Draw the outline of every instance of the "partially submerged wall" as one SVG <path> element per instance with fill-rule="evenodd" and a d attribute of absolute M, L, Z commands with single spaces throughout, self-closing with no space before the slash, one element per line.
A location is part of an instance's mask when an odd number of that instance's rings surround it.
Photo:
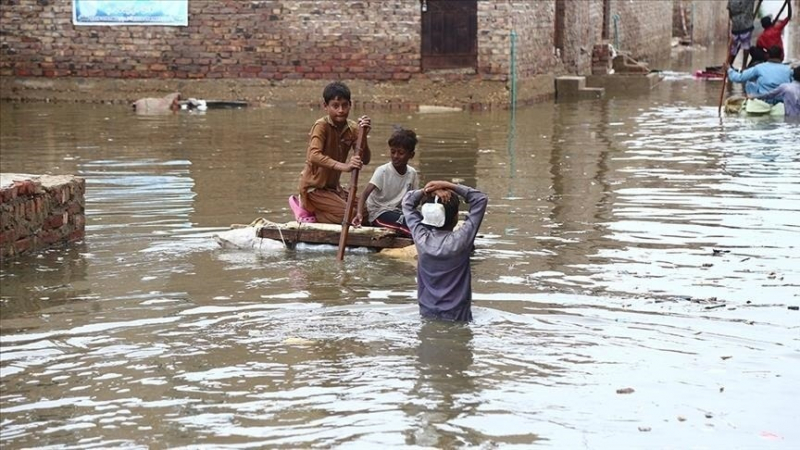
<path fill-rule="evenodd" d="M 189 26 L 74 26 L 71 21 L 72 1 L 19 0 L 3 6 L 2 19 L 0 75 L 23 77 L 78 77 L 184 79 L 256 78 L 273 80 L 296 79 L 317 79 L 406 80 L 421 75 L 421 5 L 418 1 L 382 0 L 347 2 L 336 0 L 189 1 Z M 479 72 L 491 80 L 508 76 L 507 26 L 497 29 L 486 25 L 479 30 Z M 509 20 L 517 10 L 524 9 L 530 22 L 547 25 L 549 9 L 531 6 L 527 0 L 507 0 L 503 2 L 479 2 L 479 18 L 488 24 Z M 520 45 L 548 53 L 553 44 L 538 39 L 532 42 L 521 41 Z"/>
<path fill-rule="evenodd" d="M 85 181 L 81 178 L 69 176 L 38 176 L 18 174 L 0 174 L 0 261 L 10 257 L 82 239 L 85 233 Z"/>
<path fill-rule="evenodd" d="M 518 89 L 518 100 L 525 102 L 552 94 L 552 75 L 565 73 L 588 74 L 591 67 L 591 51 L 603 39 L 642 60 L 655 61 L 670 56 L 673 2 L 682 0 L 476 0 L 477 22 L 477 60 L 474 67 L 426 71 L 422 66 L 423 5 L 421 0 L 317 0 L 189 1 L 189 26 L 76 26 L 72 24 L 72 2 L 51 0 L 3 0 L 0 15 L 0 98 L 13 100 L 38 99 L 89 101 L 132 101 L 139 97 L 154 96 L 177 90 L 188 96 L 214 98 L 195 88 L 200 81 L 222 93 L 222 98 L 247 100 L 253 103 L 269 102 L 252 93 L 248 98 L 238 88 L 242 86 L 265 90 L 300 86 L 317 92 L 326 81 L 336 79 L 369 82 L 383 90 L 401 92 L 400 96 L 379 95 L 374 104 L 405 101 L 464 106 L 507 104 L 511 74 L 511 31 L 516 32 L 516 73 L 519 83 L 544 90 Z M 724 1 L 694 1 L 697 22 L 713 13 L 727 21 Z M 441 90 L 438 86 L 455 82 L 466 83 L 459 97 L 429 95 Z M 121 89 L 94 93 L 97 80 L 116 80 Z"/>
<path fill-rule="evenodd" d="M 673 4 L 669 2 L 661 2 L 649 0 L 612 0 L 609 5 L 608 24 L 608 41 L 619 50 L 629 52 L 633 58 L 650 62 L 650 68 L 657 68 L 657 62 L 665 61 L 669 59 L 671 48 Z"/>
<path fill-rule="evenodd" d="M 507 102 L 510 61 L 509 34 L 515 17 L 524 38 L 518 41 L 519 77 L 548 77 L 554 61 L 552 54 L 552 8 L 533 7 L 528 0 L 477 1 L 479 27 L 477 67 L 460 70 L 424 72 L 421 65 L 422 3 L 415 0 L 367 0 L 356 2 L 329 0 L 190 1 L 188 27 L 149 26 L 73 26 L 71 19 L 72 1 L 16 0 L 5 3 L 0 15 L 0 75 L 2 79 L 0 97 L 13 100 L 38 99 L 89 101 L 133 101 L 138 96 L 152 96 L 177 90 L 194 97 L 213 98 L 192 88 L 201 80 L 219 92 L 229 87 L 224 98 L 242 99 L 255 103 L 267 103 L 271 100 L 238 95 L 237 85 L 256 86 L 262 89 L 291 87 L 312 88 L 316 100 L 325 82 L 336 79 L 398 85 L 410 82 L 437 92 L 439 83 L 468 82 L 460 98 L 437 98 L 426 93 L 406 92 L 401 97 L 380 97 L 373 103 L 428 100 L 435 104 L 455 104 L 466 107 Z M 105 99 L 85 88 L 70 94 L 70 86 L 93 85 L 100 79 L 119 80 L 122 90 L 104 92 Z M 543 92 L 520 92 L 520 100 L 539 97 L 553 90 L 550 86 Z M 537 87 L 551 84 L 534 82 Z"/>
<path fill-rule="evenodd" d="M 673 21 L 673 37 L 684 39 L 694 45 L 702 45 L 706 46 L 717 43 L 725 43 L 727 38 L 728 16 L 725 2 L 718 2 L 698 0 L 674 0 Z"/>

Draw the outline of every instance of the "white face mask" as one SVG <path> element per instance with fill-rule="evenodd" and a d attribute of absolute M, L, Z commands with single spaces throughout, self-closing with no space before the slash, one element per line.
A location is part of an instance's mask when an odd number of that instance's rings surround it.
<path fill-rule="evenodd" d="M 437 195 L 433 203 L 426 203 L 422 205 L 421 210 L 423 224 L 438 227 L 444 226 L 445 220 L 445 209 L 443 204 L 439 203 L 439 198 Z"/>

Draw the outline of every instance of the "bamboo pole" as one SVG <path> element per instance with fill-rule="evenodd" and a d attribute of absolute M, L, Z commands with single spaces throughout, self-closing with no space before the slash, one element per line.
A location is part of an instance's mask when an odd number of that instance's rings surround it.
<path fill-rule="evenodd" d="M 728 70 L 727 70 L 730 51 L 732 44 L 733 40 L 731 32 L 731 25 L 729 24 L 728 34 L 729 36 L 728 42 L 725 53 L 725 60 L 723 66 L 723 75 L 722 84 L 720 92 L 718 110 L 718 116 L 721 117 L 722 106 L 726 87 L 728 79 Z M 737 52 L 738 55 L 738 49 Z"/>
<path fill-rule="evenodd" d="M 337 260 L 342 261 L 344 256 L 355 199 L 357 192 L 358 177 L 360 170 L 351 170 L 351 175 L 348 194 L 348 198 L 346 204 L 342 224 L 342 228 L 337 255 Z M 361 157 L 363 153 L 363 145 L 365 134 L 365 129 L 359 126 L 358 134 L 355 146 L 355 155 Z"/>

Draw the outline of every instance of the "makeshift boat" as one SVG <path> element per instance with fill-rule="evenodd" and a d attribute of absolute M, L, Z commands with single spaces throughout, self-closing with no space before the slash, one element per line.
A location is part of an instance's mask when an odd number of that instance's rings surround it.
<path fill-rule="evenodd" d="M 341 225 L 335 224 L 309 223 L 292 221 L 281 224 L 260 218 L 247 225 L 231 225 L 231 230 L 214 234 L 214 238 L 221 247 L 268 252 L 295 248 L 301 244 L 338 246 L 342 229 Z M 413 258 L 416 254 L 412 239 L 398 234 L 387 228 L 365 226 L 357 228 L 351 226 L 348 235 L 347 244 L 349 248 L 359 247 L 374 251 L 379 251 L 395 256 Z"/>
<path fill-rule="evenodd" d="M 694 77 L 698 79 L 709 80 L 722 80 L 724 76 L 723 70 L 721 66 L 710 66 L 702 70 L 698 70 L 694 72 Z"/>
<path fill-rule="evenodd" d="M 257 237 L 275 240 L 283 243 L 288 248 L 292 248 L 298 243 L 338 245 L 343 227 L 337 224 L 309 223 L 297 222 L 277 223 L 266 221 L 255 229 Z M 413 245 L 413 239 L 402 236 L 387 228 L 362 226 L 358 228 L 350 227 L 347 240 L 347 247 L 365 247 L 373 249 L 400 248 Z"/>
<path fill-rule="evenodd" d="M 733 96 L 725 100 L 725 112 L 729 114 L 736 114 L 744 116 L 778 116 L 783 117 L 785 114 L 785 108 L 783 103 L 778 103 L 773 105 L 758 99 L 749 99 L 739 96 Z"/>

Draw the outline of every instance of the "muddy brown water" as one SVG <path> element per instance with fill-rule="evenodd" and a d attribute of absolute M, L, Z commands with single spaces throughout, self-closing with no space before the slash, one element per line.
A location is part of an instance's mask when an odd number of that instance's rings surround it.
<path fill-rule="evenodd" d="M 140 117 L 120 106 L 23 104 L 0 104 L 3 172 L 79 174 L 87 180 L 87 230 L 85 242 L 16 260 L 1 267 L 0 442 L 4 448 L 183 448 L 315 447 L 522 448 L 795 448 L 799 445 L 800 313 L 787 307 L 800 305 L 800 125 L 780 119 L 717 118 L 718 83 L 692 80 L 688 70 L 715 62 L 688 54 L 682 71 L 673 71 L 650 93 L 588 102 L 540 105 L 516 111 L 427 114 L 372 111 L 375 164 L 387 160 L 385 143 L 394 123 L 416 129 L 421 141 L 414 161 L 424 180 L 457 179 L 486 191 L 491 199 L 473 260 L 474 324 L 422 323 L 415 302 L 415 267 L 363 251 L 351 253 L 338 265 L 331 247 L 265 252 L 221 250 L 211 237 L 234 223 L 247 223 L 260 216 L 279 221 L 290 219 L 287 202 L 303 163 L 306 134 L 320 110 L 259 108 Z"/>

